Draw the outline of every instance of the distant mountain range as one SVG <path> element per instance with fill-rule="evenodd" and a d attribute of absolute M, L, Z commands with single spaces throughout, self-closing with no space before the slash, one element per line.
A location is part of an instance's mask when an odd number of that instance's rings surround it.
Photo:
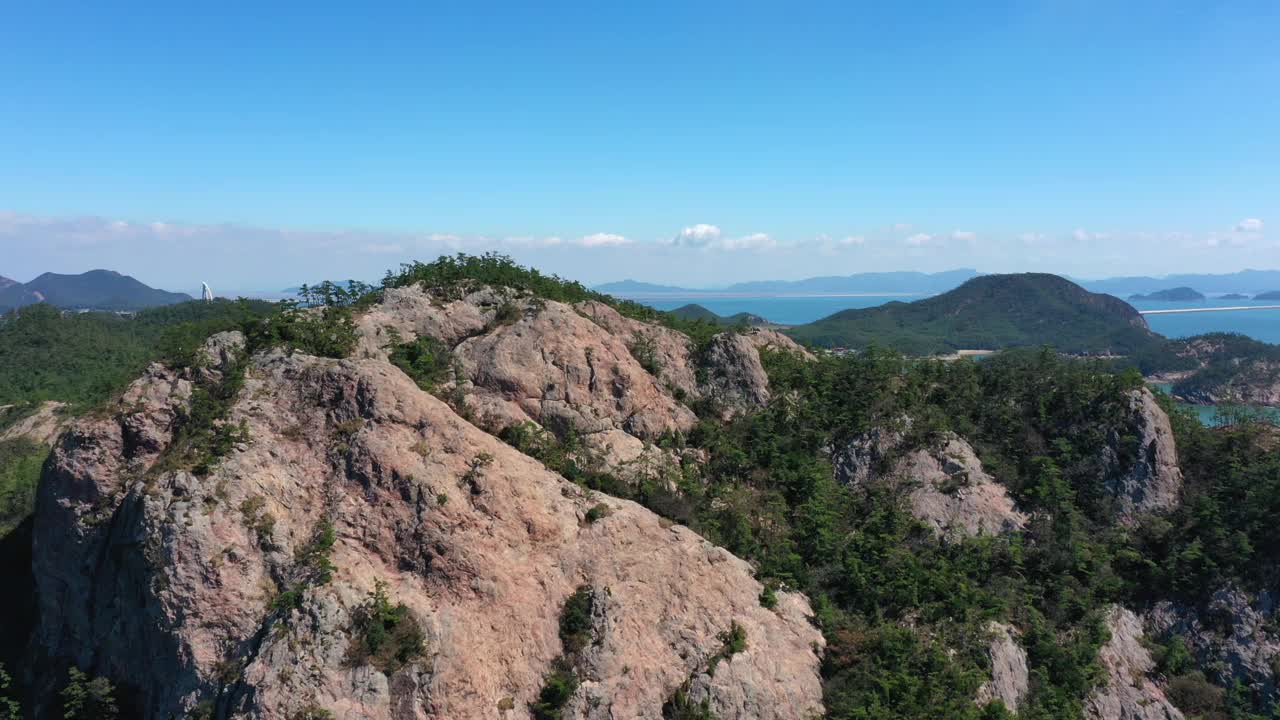
<path fill-rule="evenodd" d="M 925 273 L 908 271 L 860 273 L 846 276 L 823 276 L 794 281 L 754 281 L 738 283 L 719 288 L 705 289 L 693 289 L 628 280 L 603 284 L 595 287 L 598 291 L 621 296 L 634 296 L 672 294 L 755 294 L 768 295 L 864 293 L 868 294 L 893 293 L 915 294 L 944 292 L 980 274 L 974 269 L 960 269 L 936 273 Z"/>
<path fill-rule="evenodd" d="M 725 294 L 781 295 L 828 294 L 936 294 L 956 288 L 968 280 L 984 274 L 974 269 L 959 269 L 935 273 L 905 272 L 884 272 L 862 273 L 845 276 L 823 276 L 794 281 L 753 281 L 712 288 L 690 288 L 629 280 L 596 285 L 595 290 L 623 297 L 640 297 L 670 295 L 691 296 Z M 1251 295 L 1280 288 L 1280 270 L 1245 270 L 1240 272 L 1221 274 L 1179 274 L 1162 277 L 1144 276 L 1119 277 L 1096 280 L 1071 279 L 1088 290 L 1124 297 L 1129 295 L 1151 293 L 1178 286 L 1192 287 L 1203 293 L 1246 293 Z"/>
<path fill-rule="evenodd" d="M 1190 287 L 1184 286 L 1156 291 L 1146 294 L 1135 294 L 1130 296 L 1128 300 L 1141 301 L 1172 301 L 1191 302 L 1205 300 L 1205 295 Z"/>
<path fill-rule="evenodd" d="M 192 300 L 190 295 L 151 288 L 132 277 L 108 270 L 94 270 L 77 275 L 46 273 L 27 283 L 21 283 L 0 277 L 0 312 L 38 303 L 47 303 L 61 308 L 121 311 L 128 311 Z"/>
<path fill-rule="evenodd" d="M 1092 281 L 1077 280 L 1082 286 L 1092 291 L 1118 295 L 1156 292 L 1166 288 L 1181 286 L 1194 288 L 1202 293 L 1242 293 L 1253 294 L 1267 292 L 1280 287 L 1280 270 L 1250 270 L 1224 274 L 1178 274 L 1161 277 L 1138 276 L 1128 277 L 1118 277 Z"/>

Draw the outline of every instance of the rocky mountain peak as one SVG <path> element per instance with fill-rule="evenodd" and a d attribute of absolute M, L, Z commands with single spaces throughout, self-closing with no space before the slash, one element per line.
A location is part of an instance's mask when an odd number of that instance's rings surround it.
<path fill-rule="evenodd" d="M 34 542 L 41 618 L 35 639 L 45 677 L 71 663 L 132 689 L 131 709 L 146 719 L 209 711 L 216 717 L 290 718 L 309 708 L 327 709 L 339 718 L 527 718 L 549 683 L 573 683 L 561 712 L 564 718 L 651 718 L 679 692 L 722 718 L 806 718 L 822 711 L 819 657 L 823 643 L 804 596 L 782 591 L 767 609 L 749 564 L 634 503 L 583 490 L 459 415 L 467 407 L 512 420 L 566 417 L 600 433 L 621 433 L 641 443 L 663 432 L 688 427 L 694 416 L 670 394 L 685 377 L 678 339 L 655 327 L 638 328 L 589 317 L 591 309 L 479 291 L 446 301 L 415 290 L 394 293 L 359 320 L 363 337 L 355 358 L 334 360 L 275 350 L 245 357 L 239 336 L 214 336 L 196 369 L 151 366 L 111 409 L 77 420 L 57 444 L 40 488 Z M 388 360 L 391 335 L 405 340 L 425 331 L 452 342 L 465 400 L 457 409 L 424 391 Z M 570 641 L 564 632 L 567 610 L 582 591 L 591 597 L 588 626 Z M 627 333 L 651 332 L 661 368 L 645 368 L 627 346 Z M 371 612 L 391 623 L 389 652 L 364 635 Z M 192 420 L 210 414 L 210 403 L 221 409 L 207 427 Z M 520 314 L 494 323 L 509 302 Z"/>

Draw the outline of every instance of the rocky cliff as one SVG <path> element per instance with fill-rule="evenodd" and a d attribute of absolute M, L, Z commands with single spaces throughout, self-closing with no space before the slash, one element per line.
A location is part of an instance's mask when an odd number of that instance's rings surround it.
<path fill-rule="evenodd" d="M 1133 447 L 1125 458 L 1116 450 L 1125 443 L 1115 432 L 1104 451 L 1105 486 L 1109 494 L 1116 499 L 1121 521 L 1129 522 L 1139 513 L 1169 510 L 1179 502 L 1183 481 L 1182 473 L 1178 465 L 1177 450 L 1169 418 L 1149 389 L 1143 388 L 1129 393 L 1127 422 Z"/>
<path fill-rule="evenodd" d="M 904 433 L 888 428 L 880 428 L 854 440 L 832 455 L 837 479 L 847 484 L 886 483 L 901 492 L 914 515 L 943 537 L 990 535 L 1023 528 L 1028 517 L 1016 508 L 1006 489 L 987 473 L 969 443 L 954 433 L 949 433 L 924 448 L 904 449 Z"/>
<path fill-rule="evenodd" d="M 655 455 L 645 449 L 664 435 L 687 432 L 698 419 L 690 407 L 701 400 L 725 417 L 764 405 L 769 400 L 768 382 L 758 351 L 766 347 L 807 355 L 794 341 L 774 331 L 759 329 L 717 335 L 701 354 L 686 335 L 669 328 L 628 318 L 604 303 L 593 301 L 570 304 L 540 299 L 507 290 L 479 287 L 445 296 L 414 286 L 386 290 L 384 302 L 360 318 L 360 356 L 386 359 L 395 344 L 423 336 L 433 337 L 451 350 L 458 371 L 450 391 L 479 426 L 495 433 L 519 423 L 533 423 L 561 433 L 572 429 L 611 471 Z"/>
<path fill-rule="evenodd" d="M 338 361 L 274 350 L 242 358 L 235 335 L 214 338 L 208 366 L 198 371 L 151 366 L 111 410 L 78 420 L 61 438 L 43 478 L 35 523 L 34 562 L 40 606 L 38 680 L 71 663 L 117 682 L 142 718 L 181 716 L 287 718 L 320 707 L 340 718 L 522 718 L 559 672 L 572 674 L 575 688 L 561 710 L 566 718 L 654 718 L 679 690 L 722 718 L 806 718 L 822 711 L 819 657 L 823 643 L 803 596 L 783 592 L 772 610 L 761 607 L 761 588 L 747 563 L 633 503 L 585 491 L 483 431 L 386 361 L 391 342 L 425 333 L 449 342 L 463 371 L 458 383 L 478 423 L 571 421 L 588 432 L 620 434 L 640 442 L 690 426 L 694 415 L 673 396 L 699 392 L 691 347 L 661 328 L 633 326 L 595 306 L 576 307 L 481 289 L 459 298 L 437 298 L 415 289 L 388 292 L 385 302 L 360 318 L 361 344 L 355 358 Z M 590 596 L 590 630 L 580 647 L 566 647 L 561 612 L 580 591 Z M 370 653 L 369 617 L 403 644 Z M 229 387 L 234 390 L 210 429 L 192 426 Z M 627 341 L 652 349 L 660 364 L 646 369 Z"/>
<path fill-rule="evenodd" d="M 1169 702 L 1162 689 L 1151 676 L 1155 666 L 1148 649 L 1143 643 L 1143 629 L 1141 620 L 1131 611 L 1120 607 L 1112 607 L 1106 620 L 1110 638 L 1099 652 L 1098 659 L 1105 673 L 1106 683 L 1092 694 L 1086 704 L 1085 715 L 1088 720 L 1183 720 L 1184 714 Z"/>
<path fill-rule="evenodd" d="M 980 687 L 976 698 L 979 705 L 986 705 L 997 700 L 1003 703 L 1006 709 L 1016 713 L 1029 689 L 1029 674 L 1026 650 L 1019 644 L 1017 630 L 1008 624 L 993 622 L 987 627 L 991 636 L 988 649 L 992 678 Z"/>
<path fill-rule="evenodd" d="M 1249 691 L 1266 699 L 1268 703 L 1280 702 L 1280 690 L 1277 686 L 1276 670 L 1280 665 L 1280 636 L 1275 627 L 1275 603 L 1270 593 L 1249 594 L 1234 588 L 1223 588 L 1212 595 L 1204 609 L 1168 601 L 1160 602 L 1146 614 L 1146 624 L 1155 636 L 1165 638 L 1176 636 L 1181 638 L 1199 666 L 1208 669 L 1212 680 L 1225 687 L 1231 687 L 1239 680 Z"/>

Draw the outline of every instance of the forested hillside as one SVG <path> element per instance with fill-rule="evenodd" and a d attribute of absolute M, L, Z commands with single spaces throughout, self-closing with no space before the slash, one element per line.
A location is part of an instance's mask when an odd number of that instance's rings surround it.
<path fill-rule="evenodd" d="M 132 316 L 120 316 L 110 313 L 65 313 L 47 304 L 29 306 L 0 317 L 0 405 L 55 400 L 83 407 L 103 400 L 139 374 L 146 364 L 167 354 L 186 352 L 215 331 L 239 326 L 247 320 L 273 312 L 273 304 L 263 302 L 219 300 L 211 303 L 191 302 L 143 310 Z"/>
<path fill-rule="evenodd" d="M 789 331 L 795 338 L 821 346 L 865 347 L 875 344 L 914 354 L 931 354 L 969 348 L 1033 347 L 1048 344 L 1066 352 L 1110 353 L 1125 354 L 1151 346 L 1158 336 L 1151 333 L 1138 312 L 1116 297 L 1091 293 L 1065 279 L 1053 275 L 1030 273 L 1022 274 L 979 276 L 946 293 L 910 303 L 893 302 L 873 308 L 846 310 Z"/>

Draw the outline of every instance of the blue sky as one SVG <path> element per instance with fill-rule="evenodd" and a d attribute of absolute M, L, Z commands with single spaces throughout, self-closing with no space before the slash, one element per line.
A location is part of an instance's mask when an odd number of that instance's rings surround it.
<path fill-rule="evenodd" d="M 445 251 L 496 249 L 590 283 L 626 277 L 691 284 L 892 269 L 1046 270 L 1088 276 L 1280 266 L 1280 4 L 1273 2 L 1103 2 L 1060 0 L 998 3 L 408 3 L 400 5 L 241 3 L 21 3 L 0 11 L 0 274 L 25 280 L 41 271 L 113 267 L 168 286 L 272 287 L 320 277 L 377 277 L 388 265 Z"/>

